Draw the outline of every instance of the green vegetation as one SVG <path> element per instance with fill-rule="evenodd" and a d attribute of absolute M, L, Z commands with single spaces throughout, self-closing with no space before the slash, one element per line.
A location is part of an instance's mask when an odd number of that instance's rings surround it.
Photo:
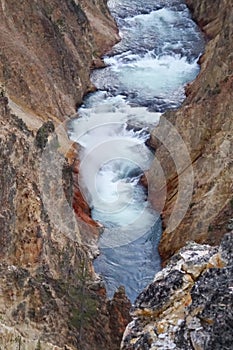
<path fill-rule="evenodd" d="M 45 148 L 48 141 L 48 136 L 55 131 L 55 128 L 53 123 L 51 122 L 53 121 L 49 121 L 47 122 L 46 122 L 38 129 L 35 140 L 35 143 L 37 147 L 43 150 Z"/>
<path fill-rule="evenodd" d="M 213 95 L 219 94 L 221 91 L 221 89 L 218 83 L 217 83 L 215 87 L 212 92 Z"/>
<path fill-rule="evenodd" d="M 4 84 L 0 84 L 0 97 L 5 97 L 6 93 L 5 87 Z"/>
<path fill-rule="evenodd" d="M 230 205 L 233 210 L 233 197 L 230 201 Z"/>
<path fill-rule="evenodd" d="M 77 329 L 79 334 L 78 337 L 78 341 L 81 342 L 82 338 L 83 328 L 88 325 L 92 318 L 96 315 L 97 305 L 97 300 L 94 299 L 87 287 L 87 283 L 91 278 L 86 257 L 83 257 L 82 261 L 81 261 L 79 269 L 76 276 L 78 283 L 78 287 L 70 286 L 68 290 L 69 296 L 73 302 L 74 307 L 72 311 L 71 325 Z"/>
<path fill-rule="evenodd" d="M 58 32 L 62 35 L 64 35 L 66 27 L 65 19 L 64 18 L 60 18 L 55 22 L 54 23 L 55 27 L 56 27 Z"/>
<path fill-rule="evenodd" d="M 36 346 L 35 350 L 42 350 L 41 343 L 40 344 L 40 339 L 39 339 Z"/>
<path fill-rule="evenodd" d="M 218 83 L 217 83 L 215 87 L 212 89 L 211 90 L 209 84 L 208 86 L 206 87 L 210 89 L 209 91 L 208 89 L 208 92 L 209 96 L 213 96 L 219 94 L 221 91 L 221 89 Z"/>
<path fill-rule="evenodd" d="M 44 8 L 45 13 L 47 17 L 51 20 L 52 14 L 54 9 L 53 8 L 50 4 L 46 4 Z"/>
<path fill-rule="evenodd" d="M 208 230 L 208 232 L 212 232 L 214 229 L 212 225 L 209 225 Z"/>

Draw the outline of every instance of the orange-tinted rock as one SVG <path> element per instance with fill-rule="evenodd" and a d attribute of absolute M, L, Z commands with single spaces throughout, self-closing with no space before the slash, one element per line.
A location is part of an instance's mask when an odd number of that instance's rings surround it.
<path fill-rule="evenodd" d="M 103 227 L 91 218 L 91 211 L 88 205 L 80 188 L 79 183 L 79 168 L 80 162 L 78 158 L 78 152 L 79 146 L 74 144 L 72 148 L 73 149 L 70 149 L 68 157 L 69 157 L 69 162 L 73 161 L 72 162 L 72 167 L 73 189 L 73 200 L 72 202 L 73 208 L 78 218 L 82 220 L 84 222 L 92 226 L 97 227 Z"/>
<path fill-rule="evenodd" d="M 112 339 L 115 339 L 116 344 L 118 344 L 118 350 L 120 347 L 120 345 L 123 334 L 127 325 L 131 320 L 132 319 L 129 313 L 131 306 L 131 304 L 125 293 L 124 287 L 119 287 L 119 288 L 115 293 L 113 297 L 113 299 L 108 302 L 108 309 L 110 316 L 110 324 L 109 322 L 111 334 Z"/>
<path fill-rule="evenodd" d="M 127 310 L 120 299 L 119 304 L 119 324 L 114 333 L 118 340 L 112 337 L 111 318 L 108 308 L 108 302 L 103 284 L 96 288 L 92 288 L 99 280 L 93 271 L 92 258 L 97 250 L 97 240 L 100 228 L 84 222 L 73 214 L 72 208 L 73 194 L 72 169 L 66 160 L 55 147 L 48 155 L 52 157 L 41 170 L 42 159 L 46 150 L 41 148 L 35 141 L 35 136 L 20 119 L 10 113 L 6 98 L 0 96 L 0 165 L 2 170 L 0 174 L 0 244 L 0 280 L 1 296 L 0 301 L 1 327 L 0 348 L 14 350 L 22 344 L 36 350 L 39 340 L 43 349 L 56 349 L 118 350 L 123 328 L 123 321 Z M 87 211 L 85 219 L 90 220 L 88 206 L 82 201 L 82 212 Z M 57 164 L 61 164 L 62 171 L 59 178 L 59 172 L 53 171 Z M 41 180 L 46 173 L 45 181 Z M 114 304 L 117 310 L 117 299 Z M 56 192 L 60 186 L 62 191 Z"/>

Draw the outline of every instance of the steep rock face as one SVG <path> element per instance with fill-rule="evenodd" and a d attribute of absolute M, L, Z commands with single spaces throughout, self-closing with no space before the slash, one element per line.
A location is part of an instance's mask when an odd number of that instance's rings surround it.
<path fill-rule="evenodd" d="M 73 195 L 72 190 L 72 170 L 67 161 L 58 151 L 59 146 L 52 122 L 45 124 L 34 136 L 23 121 L 10 112 L 7 97 L 0 97 L 0 160 L 1 164 L 0 187 L 0 289 L 0 348 L 9 350 L 48 349 L 97 349 L 119 349 L 120 339 L 125 326 L 130 320 L 128 312 L 130 304 L 123 291 L 115 295 L 111 303 L 107 301 L 105 289 L 94 274 L 91 263 L 92 251 L 90 245 L 98 236 L 95 227 L 78 223 L 72 208 Z M 114 316 L 117 331 L 113 332 L 111 320 Z"/>
<path fill-rule="evenodd" d="M 112 301 L 107 300 L 105 289 L 93 271 L 92 260 L 96 253 L 99 228 L 89 217 L 89 209 L 82 198 L 76 182 L 77 165 L 74 161 L 75 152 L 65 133 L 64 128 L 59 128 L 57 123 L 66 119 L 66 115 L 75 113 L 76 104 L 81 102 L 83 95 L 92 88 L 89 77 L 91 67 L 101 65 L 100 55 L 118 40 L 116 25 L 110 16 L 105 0 L 89 1 L 7 1 L 1 0 L 0 5 L 0 41 L 1 45 L 0 60 L 0 154 L 1 171 L 0 185 L 0 348 L 6 350 L 64 349 L 73 350 L 81 349 L 92 350 L 119 349 L 121 336 L 126 325 L 130 321 L 129 312 L 130 303 L 123 291 L 117 292 Z M 114 319 L 116 330 L 112 329 L 112 319 Z"/>
<path fill-rule="evenodd" d="M 67 0 L 62 2 L 57 0 L 47 1 L 11 1 L 0 0 L 0 44 L 1 48 L 0 59 L 0 82 L 4 83 L 5 87 L 10 98 L 15 102 L 37 113 L 43 118 L 51 117 L 63 120 L 65 116 L 75 114 L 76 105 L 80 103 L 85 92 L 93 88 L 89 79 L 90 68 L 94 61 L 98 63 L 99 57 L 118 40 L 116 25 L 110 15 L 105 0 L 90 1 L 86 0 L 81 1 Z"/>
<path fill-rule="evenodd" d="M 218 350 L 222 349 L 231 350 L 233 341 L 232 326 L 233 319 L 231 310 L 233 299 L 232 287 L 233 283 L 233 234 L 229 232 L 224 238 L 219 248 L 194 243 L 190 243 L 173 256 L 166 268 L 157 274 L 154 280 L 138 297 L 132 310 L 133 321 L 126 328 L 121 346 L 121 350 L 168 350 L 172 349 L 183 350 Z"/>
<path fill-rule="evenodd" d="M 91 83 L 89 77 L 92 66 L 98 66 L 102 64 L 100 56 L 114 44 L 119 39 L 116 25 L 110 14 L 105 0 L 90 1 L 86 0 L 80 1 L 69 0 L 62 2 L 56 1 L 48 2 L 26 1 L 20 2 L 6 1 L 0 1 L 0 43 L 1 47 L 0 60 L 0 93 L 8 96 L 10 109 L 24 121 L 30 130 L 37 131 L 44 121 L 53 120 L 59 137 L 60 151 L 67 157 L 70 165 L 74 160 L 74 156 L 77 152 L 73 152 L 74 146 L 68 141 L 65 129 L 61 127 L 60 121 L 66 121 L 68 116 L 75 113 L 76 105 L 80 103 L 85 93 L 89 90 L 94 88 Z M 80 225 L 85 226 L 85 222 L 93 226 L 98 226 L 90 217 L 90 211 L 81 194 L 77 181 L 77 160 L 73 166 L 73 174 L 74 196 L 73 203 Z M 84 226 L 83 230 L 88 231 Z"/>
<path fill-rule="evenodd" d="M 204 55 L 200 58 L 201 72 L 195 81 L 187 86 L 186 91 L 187 97 L 180 109 L 166 113 L 165 118 L 171 123 L 186 145 L 190 160 L 186 162 L 181 147 L 181 143 L 174 141 L 174 135 L 168 133 L 163 137 L 166 142 L 166 147 L 159 142 L 164 131 L 164 120 L 160 123 L 159 127 L 152 132 L 151 143 L 156 149 L 156 160 L 148 173 L 149 195 L 151 200 L 155 207 L 160 207 L 165 187 L 167 191 L 166 201 L 163 210 L 164 232 L 159 247 L 160 254 L 164 262 L 188 241 L 193 240 L 200 243 L 218 244 L 222 236 L 230 227 L 233 215 L 232 196 L 233 171 L 232 167 L 233 149 L 232 137 L 233 133 L 233 61 L 232 57 L 233 47 L 232 37 L 233 33 L 233 4 L 232 0 L 220 2 L 207 0 L 203 1 L 186 0 L 193 12 L 193 16 L 201 26 L 208 38 Z M 157 161 L 162 165 L 166 180 L 166 184 L 158 182 Z M 193 187 L 188 198 L 188 187 L 192 181 L 192 170 L 194 176 Z M 187 210 L 182 214 L 182 206 L 187 204 Z M 179 226 L 175 225 L 184 214 L 185 215 Z M 168 220 L 173 212 L 172 222 Z M 177 168 L 178 162 L 182 165 Z"/>

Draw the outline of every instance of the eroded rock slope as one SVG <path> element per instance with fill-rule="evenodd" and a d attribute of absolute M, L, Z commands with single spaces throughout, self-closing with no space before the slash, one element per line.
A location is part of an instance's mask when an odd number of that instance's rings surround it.
<path fill-rule="evenodd" d="M 77 103 L 81 102 L 83 95 L 92 87 L 89 78 L 91 67 L 101 65 L 100 55 L 118 40 L 117 29 L 104 0 L 92 1 L 7 1 L 1 0 L 0 5 L 0 154 L 1 171 L 0 178 L 0 348 L 4 350 L 66 349 L 73 350 L 80 349 L 84 350 L 119 349 L 121 337 L 126 325 L 130 320 L 128 311 L 130 306 L 123 289 L 119 290 L 111 301 L 107 301 L 105 289 L 92 270 L 92 257 L 96 252 L 99 229 L 88 216 L 88 208 L 81 198 L 75 182 L 76 167 L 73 163 L 75 152 L 63 130 L 58 128 L 59 121 L 64 121 L 68 115 L 75 113 Z M 80 220 L 83 214 L 87 222 Z"/>
<path fill-rule="evenodd" d="M 76 349 L 118 349 L 121 336 L 129 319 L 128 311 L 130 303 L 121 289 L 111 301 L 107 301 L 105 288 L 97 279 L 92 269 L 92 249 L 90 242 L 95 246 L 98 235 L 97 228 L 84 223 L 77 222 L 75 214 L 72 210 L 73 193 L 72 170 L 67 161 L 58 151 L 59 146 L 52 122 L 47 123 L 47 135 L 45 131 L 45 124 L 34 136 L 23 121 L 9 111 L 7 97 L 0 97 L 0 160 L 1 166 L 0 185 L 0 289 L 0 348 L 5 350 L 26 349 Z M 50 146 L 46 156 L 47 166 L 41 168 L 45 144 Z M 58 164 L 62 174 L 54 172 Z"/>

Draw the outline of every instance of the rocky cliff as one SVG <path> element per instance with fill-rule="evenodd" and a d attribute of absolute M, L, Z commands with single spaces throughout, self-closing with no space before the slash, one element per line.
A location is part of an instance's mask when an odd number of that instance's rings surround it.
<path fill-rule="evenodd" d="M 132 310 L 133 321 L 126 328 L 121 346 L 121 350 L 169 350 L 173 349 L 180 350 L 228 350 L 232 349 L 233 336 L 232 329 L 233 316 L 231 311 L 233 299 L 232 287 L 233 283 L 233 237 L 232 233 L 225 235 L 219 248 L 194 243 L 190 243 L 173 256 L 166 268 L 157 274 L 154 280 L 138 297 Z"/>
<path fill-rule="evenodd" d="M 197 78 L 186 87 L 186 98 L 181 108 L 175 111 L 168 111 L 161 120 L 159 126 L 152 132 L 150 143 L 155 149 L 155 160 L 147 176 L 150 198 L 155 208 L 163 209 L 162 213 L 164 229 L 159 249 L 165 268 L 155 276 L 154 280 L 138 297 L 131 311 L 133 321 L 127 326 L 121 345 L 121 350 L 154 350 L 159 349 L 196 350 L 231 349 L 233 341 L 232 336 L 232 295 L 233 277 L 232 273 L 233 255 L 232 247 L 233 241 L 232 221 L 233 217 L 233 203 L 232 190 L 233 170 L 232 166 L 233 152 L 233 61 L 232 57 L 233 1 L 187 0 L 194 17 L 206 35 L 206 50 L 200 59 L 201 71 Z M 164 177 L 158 171 L 158 160 L 164 172 Z"/>
<path fill-rule="evenodd" d="M 0 196 L 1 200 L 0 215 L 0 277 L 0 348 L 6 350 L 27 349 L 118 349 L 124 328 L 130 319 L 128 313 L 130 304 L 123 291 L 118 291 L 112 301 L 107 301 L 105 290 L 94 274 L 91 261 L 94 241 L 98 238 L 96 228 L 84 223 L 78 223 L 72 209 L 73 193 L 72 170 L 64 156 L 59 153 L 59 145 L 52 121 L 42 125 L 35 137 L 22 120 L 10 112 L 7 97 L 0 97 L 0 118 L 1 130 L 0 145 L 1 179 Z M 50 163 L 43 165 L 43 157 L 45 144 L 50 146 L 45 158 Z M 61 175 L 57 171 L 60 167 Z"/>
<path fill-rule="evenodd" d="M 233 144 L 232 140 L 233 130 L 233 61 L 232 57 L 233 47 L 232 37 L 233 33 L 233 4 L 232 0 L 222 2 L 209 0 L 199 1 L 187 0 L 187 4 L 191 8 L 194 18 L 200 25 L 206 36 L 206 48 L 204 53 L 200 58 L 201 71 L 197 78 L 186 87 L 186 98 L 182 106 L 176 111 L 171 111 L 165 114 L 165 119 L 172 123 L 175 132 L 165 133 L 164 120 L 160 123 L 159 127 L 152 132 L 151 145 L 156 148 L 156 157 L 148 176 L 150 198 L 155 207 L 161 207 L 163 203 L 159 203 L 164 189 L 164 181 L 158 182 L 157 161 L 161 163 L 166 181 L 166 200 L 163 211 L 164 232 L 159 247 L 161 256 L 164 262 L 170 257 L 190 239 L 200 243 L 218 244 L 223 234 L 229 230 L 232 224 L 233 210 L 232 184 L 233 176 L 232 160 L 233 156 Z M 182 138 L 182 142 L 175 142 L 177 134 Z M 165 136 L 161 145 L 161 133 Z M 183 140 L 186 148 L 186 155 L 183 148 Z M 188 153 L 189 157 L 184 158 Z M 184 216 L 183 221 L 179 221 Z"/>
<path fill-rule="evenodd" d="M 118 40 L 118 36 L 115 24 L 110 16 L 105 0 L 89 1 L 84 0 L 80 1 L 70 0 L 62 2 L 57 0 L 47 1 L 22 1 L 18 2 L 1 0 L 0 5 L 0 44 L 1 48 L 0 61 L 0 80 L 4 85 L 11 100 L 32 110 L 45 119 L 51 117 L 63 120 L 65 116 L 74 114 L 76 110 L 76 105 L 80 103 L 85 92 L 93 88 L 89 79 L 90 67 L 94 64 L 98 64 L 99 57 Z"/>
<path fill-rule="evenodd" d="M 90 71 L 93 66 L 101 65 L 100 55 L 118 40 L 117 28 L 107 9 L 106 1 L 18 1 L 2 1 L 0 3 L 0 40 L 1 44 L 0 59 L 0 161 L 1 165 L 0 188 L 0 348 L 4 350 L 91 349 L 118 349 L 123 331 L 130 319 L 128 311 L 130 306 L 123 289 L 119 290 L 111 301 L 107 301 L 105 289 L 93 271 L 92 259 L 97 250 L 98 226 L 88 217 L 88 209 L 79 192 L 76 181 L 77 167 L 74 161 L 75 148 L 69 141 L 63 130 L 58 128 L 58 122 L 66 119 L 68 115 L 75 113 L 76 105 L 80 103 L 84 94 L 92 87 L 89 78 Z"/>

